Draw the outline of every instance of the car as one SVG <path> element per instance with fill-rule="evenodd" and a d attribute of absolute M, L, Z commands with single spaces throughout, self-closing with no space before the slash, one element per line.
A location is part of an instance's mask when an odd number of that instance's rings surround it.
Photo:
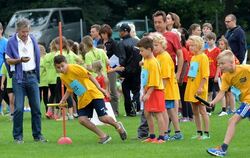
<path fill-rule="evenodd" d="M 124 23 L 133 24 L 134 24 L 136 29 L 136 33 L 139 38 L 142 38 L 143 35 L 148 32 L 152 32 L 153 31 L 152 24 L 152 23 L 149 19 L 147 23 L 145 19 L 133 19 L 131 20 L 123 20 L 119 22 L 114 26 L 112 36 L 113 39 L 118 41 L 120 40 L 119 31 L 120 26 Z"/>
<path fill-rule="evenodd" d="M 5 37 L 9 38 L 10 37 L 15 33 L 15 23 L 20 19 L 25 18 L 29 20 L 31 24 L 31 32 L 38 41 L 39 43 L 44 44 L 44 45 L 48 51 L 50 42 L 56 37 L 59 35 L 58 30 L 58 22 L 61 21 L 62 23 L 62 30 L 63 36 L 64 36 L 69 39 L 71 39 L 75 41 L 80 42 L 81 37 L 84 36 L 81 34 L 86 34 L 86 27 L 84 21 L 82 9 L 77 7 L 68 7 L 64 8 L 42 8 L 25 10 L 21 10 L 14 13 L 7 26 L 5 30 Z"/>

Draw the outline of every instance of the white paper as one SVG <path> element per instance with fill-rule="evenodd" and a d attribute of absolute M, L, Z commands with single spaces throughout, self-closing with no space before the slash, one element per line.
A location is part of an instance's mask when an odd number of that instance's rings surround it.
<path fill-rule="evenodd" d="M 111 68 L 121 65 L 119 63 L 119 59 L 116 55 L 112 55 L 109 60 L 110 67 L 113 67 Z"/>

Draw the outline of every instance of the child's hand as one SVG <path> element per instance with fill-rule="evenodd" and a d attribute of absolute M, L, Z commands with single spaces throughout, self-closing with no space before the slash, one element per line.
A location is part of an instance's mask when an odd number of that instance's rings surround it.
<path fill-rule="evenodd" d="M 218 77 L 215 77 L 214 80 L 215 83 L 218 83 Z"/>
<path fill-rule="evenodd" d="M 140 61 L 139 64 L 139 66 L 143 66 L 144 65 L 144 61 Z"/>
<path fill-rule="evenodd" d="M 197 92 L 196 93 L 198 96 L 202 94 L 203 90 L 202 88 L 198 88 Z"/>
<path fill-rule="evenodd" d="M 65 103 L 67 101 L 63 99 L 59 102 L 59 105 L 61 105 Z"/>
<path fill-rule="evenodd" d="M 115 66 L 115 71 L 124 71 L 125 69 L 125 67 L 121 66 L 117 66 L 116 68 Z"/>
<path fill-rule="evenodd" d="M 142 96 L 142 101 L 144 102 L 148 100 L 149 99 L 149 95 L 146 94 Z"/>
<path fill-rule="evenodd" d="M 215 104 L 212 100 L 210 103 L 211 108 L 212 107 L 216 106 L 215 105 Z"/>

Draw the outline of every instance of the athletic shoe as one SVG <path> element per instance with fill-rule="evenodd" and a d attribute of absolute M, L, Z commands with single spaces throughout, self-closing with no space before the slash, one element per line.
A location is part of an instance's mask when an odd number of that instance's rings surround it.
<path fill-rule="evenodd" d="M 47 111 L 46 115 L 45 113 L 46 118 L 51 119 L 53 119 L 53 113 L 51 111 Z"/>
<path fill-rule="evenodd" d="M 68 120 L 74 120 L 74 116 L 72 115 L 68 115 Z"/>
<path fill-rule="evenodd" d="M 181 122 L 189 122 L 190 121 L 189 118 L 184 117 L 179 120 Z"/>
<path fill-rule="evenodd" d="M 218 116 L 221 116 L 219 117 L 223 116 L 228 115 L 228 113 L 223 111 L 221 111 Z"/>
<path fill-rule="evenodd" d="M 126 140 L 127 138 L 127 133 L 122 123 L 123 122 L 117 122 L 119 125 L 120 126 L 117 130 L 119 133 L 122 140 Z"/>
<path fill-rule="evenodd" d="M 202 140 L 202 136 L 198 134 L 195 135 L 191 137 L 191 139 L 195 139 Z"/>
<path fill-rule="evenodd" d="M 166 141 L 169 141 L 171 139 L 169 135 L 167 133 L 164 137 L 165 142 Z"/>
<path fill-rule="evenodd" d="M 14 143 L 17 144 L 23 144 L 24 143 L 23 139 L 14 139 Z"/>
<path fill-rule="evenodd" d="M 223 151 L 221 148 L 221 146 L 217 146 L 219 147 L 211 148 L 207 149 L 207 152 L 212 155 L 214 156 L 223 157 L 226 155 L 226 151 Z"/>
<path fill-rule="evenodd" d="M 36 142 L 47 143 L 49 141 L 46 139 L 44 138 L 46 137 L 40 136 L 38 138 L 34 138 L 35 143 Z"/>
<path fill-rule="evenodd" d="M 108 135 L 106 137 L 102 138 L 99 139 L 101 140 L 97 143 L 101 144 L 105 144 L 109 142 L 109 140 L 110 142 L 112 138 Z"/>
<path fill-rule="evenodd" d="M 209 136 L 205 134 L 202 136 L 202 140 L 210 139 L 210 136 Z"/>
<path fill-rule="evenodd" d="M 172 136 L 171 135 L 170 140 L 180 140 L 184 139 L 183 134 L 179 132 L 180 133 L 174 133 L 176 134 Z"/>
<path fill-rule="evenodd" d="M 161 139 L 155 139 L 155 140 L 151 142 L 155 144 L 160 144 L 165 143 L 165 141 Z"/>
<path fill-rule="evenodd" d="M 151 143 L 157 141 L 157 138 L 152 138 L 154 139 L 150 138 L 148 138 L 146 139 L 141 142 L 147 143 Z"/>

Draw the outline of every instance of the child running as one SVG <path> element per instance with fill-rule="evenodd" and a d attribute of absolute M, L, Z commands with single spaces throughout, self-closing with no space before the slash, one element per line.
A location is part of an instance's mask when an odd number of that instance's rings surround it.
<path fill-rule="evenodd" d="M 202 50 L 204 46 L 204 42 L 202 38 L 194 35 L 189 37 L 189 47 L 190 51 L 194 54 L 191 60 L 190 64 L 190 68 L 188 74 L 188 78 L 187 85 L 184 98 L 186 102 L 187 101 L 191 102 L 193 112 L 196 126 L 197 130 L 197 134 L 192 137 L 192 139 L 196 139 L 200 140 L 204 139 L 208 139 L 210 138 L 209 131 L 209 118 L 207 114 L 206 107 L 199 102 L 199 101 L 194 98 L 195 95 L 197 95 L 205 100 L 207 100 L 208 94 L 208 88 L 209 66 L 209 61 L 208 57 L 204 54 Z M 202 124 L 200 116 L 200 114 L 204 122 L 205 126 L 205 129 L 204 134 L 203 136 Z"/>
<path fill-rule="evenodd" d="M 105 133 L 91 122 L 88 118 L 91 118 L 93 114 L 93 109 L 95 109 L 100 120 L 104 123 L 109 124 L 116 128 L 116 129 L 120 135 L 121 139 L 123 140 L 127 139 L 127 134 L 121 122 L 115 122 L 113 118 L 107 115 L 105 110 L 104 95 L 102 94 L 106 94 L 106 91 L 102 88 L 100 86 L 93 76 L 84 68 L 79 65 L 75 64 L 67 64 L 66 57 L 59 55 L 54 57 L 54 65 L 56 69 L 60 74 L 60 78 L 67 88 L 65 93 L 60 102 L 60 104 L 65 103 L 68 97 L 74 92 L 78 97 L 78 112 L 79 118 L 78 116 L 79 123 L 98 135 L 100 139 L 99 143 L 104 144 L 108 143 L 111 139 L 111 137 Z"/>
<path fill-rule="evenodd" d="M 150 37 L 145 37 L 141 39 L 137 45 L 140 49 L 140 53 L 144 59 L 144 63 L 141 74 L 141 80 L 144 91 L 142 96 L 142 100 L 144 103 L 144 112 L 149 128 L 149 134 L 150 134 L 149 138 L 145 139 L 143 142 L 159 143 L 160 144 L 165 142 L 164 139 L 164 130 L 166 130 L 166 123 L 164 119 L 165 106 L 164 97 L 164 88 L 162 80 L 160 65 L 154 56 L 152 51 L 153 51 L 154 46 L 153 45 L 153 41 Z M 158 124 L 159 131 L 159 135 L 158 139 L 156 138 L 154 128 L 154 123 L 153 116 L 155 116 Z"/>
<path fill-rule="evenodd" d="M 225 93 L 226 93 L 230 86 L 234 86 L 238 91 L 238 96 L 241 103 L 240 107 L 237 109 L 235 113 L 229 121 L 229 122 L 223 144 L 217 147 L 208 149 L 207 152 L 212 155 L 221 157 L 225 156 L 229 145 L 235 133 L 235 129 L 237 124 L 243 119 L 247 117 L 250 118 L 250 87 L 249 89 L 250 82 L 249 77 L 250 79 L 250 65 L 236 65 L 233 53 L 229 50 L 225 50 L 219 54 L 217 58 L 219 67 L 223 73 L 222 78 L 222 82 L 221 89 L 220 91 L 216 97 L 209 105 L 213 106 L 224 97 Z"/>

